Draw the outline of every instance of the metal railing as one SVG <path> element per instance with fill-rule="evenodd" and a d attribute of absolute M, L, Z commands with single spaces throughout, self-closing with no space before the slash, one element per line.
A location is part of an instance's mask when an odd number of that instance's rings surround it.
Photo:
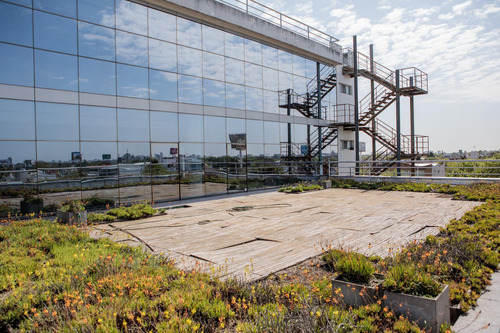
<path fill-rule="evenodd" d="M 428 91 L 428 75 L 424 72 L 414 67 L 410 67 L 408 68 L 400 69 L 400 89 L 411 88 L 417 88 L 422 90 L 426 92 Z"/>
<path fill-rule="evenodd" d="M 288 30 L 308 39 L 326 46 L 330 48 L 338 49 L 341 53 L 341 48 L 337 43 L 338 39 L 315 28 L 301 22 L 289 16 L 279 12 L 267 6 L 252 0 L 214 0 L 216 1 L 225 4 L 266 21 L 282 28 Z"/>
<path fill-rule="evenodd" d="M 353 104 L 338 104 L 336 105 L 330 105 L 328 109 L 327 120 L 329 120 L 336 124 L 355 124 L 354 110 L 355 108 Z"/>

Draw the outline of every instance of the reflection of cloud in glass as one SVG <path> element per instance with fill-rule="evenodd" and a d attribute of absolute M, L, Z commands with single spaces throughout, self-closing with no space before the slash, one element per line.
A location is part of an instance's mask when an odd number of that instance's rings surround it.
<path fill-rule="evenodd" d="M 299 56 L 295 55 L 293 55 L 293 73 L 296 75 L 305 76 L 305 59 Z"/>
<path fill-rule="evenodd" d="M 292 73 L 293 68 L 292 63 L 292 56 L 290 53 L 280 50 L 278 50 L 279 60 L 279 70 L 281 71 L 285 71 L 291 73 Z"/>
<path fill-rule="evenodd" d="M 262 64 L 262 51 L 261 44 L 253 41 L 247 40 L 245 42 L 245 61 L 250 62 L 258 64 Z"/>
<path fill-rule="evenodd" d="M 224 58 L 225 57 L 205 52 L 203 54 L 203 77 L 218 80 L 224 80 Z"/>
<path fill-rule="evenodd" d="M 128 33 L 117 31 L 116 41 L 117 57 L 117 61 L 130 64 L 142 66 L 148 66 L 148 43 L 147 38 Z"/>
<path fill-rule="evenodd" d="M 249 110 L 258 111 L 262 111 L 263 107 L 263 101 L 262 90 L 248 87 L 246 89 L 246 109 Z"/>
<path fill-rule="evenodd" d="M 176 72 L 177 70 L 177 57 L 176 46 L 177 45 L 152 39 L 151 39 L 149 41 L 149 63 L 151 68 L 155 68 L 169 71 Z"/>
<path fill-rule="evenodd" d="M 262 68 L 261 66 L 252 64 L 246 63 L 245 68 L 245 75 L 246 85 L 255 87 L 260 88 L 262 88 L 263 73 Z"/>
<path fill-rule="evenodd" d="M 125 0 L 117 0 L 116 5 L 116 24 L 117 28 L 145 35 L 147 34 L 147 8 L 141 5 L 136 4 Z"/>
<path fill-rule="evenodd" d="M 203 26 L 203 48 L 204 50 L 220 54 L 224 54 L 224 32 L 217 29 L 206 26 Z"/>
<path fill-rule="evenodd" d="M 178 69 L 180 73 L 198 76 L 202 77 L 202 55 L 201 51 L 181 46 L 178 46 Z"/>
<path fill-rule="evenodd" d="M 262 45 L 263 61 L 263 65 L 269 67 L 276 69 L 278 68 L 278 56 L 277 49 L 270 47 L 271 46 Z"/>
<path fill-rule="evenodd" d="M 197 23 L 178 17 L 177 20 L 177 42 L 180 44 L 196 48 L 201 49 L 201 25 Z"/>
<path fill-rule="evenodd" d="M 238 60 L 227 58 L 225 59 L 226 73 L 226 81 L 234 83 L 244 84 L 244 62 Z"/>
<path fill-rule="evenodd" d="M 178 87 L 179 93 L 179 102 L 198 104 L 202 104 L 202 79 L 198 78 L 181 75 L 179 75 Z"/>
<path fill-rule="evenodd" d="M 276 70 L 264 67 L 263 70 L 263 78 L 264 88 L 269 90 L 278 91 L 279 87 L 278 86 L 278 71 Z"/>
<path fill-rule="evenodd" d="M 243 109 L 245 108 L 245 90 L 243 86 L 235 85 L 226 83 L 226 107 L 230 108 Z"/>
<path fill-rule="evenodd" d="M 166 13 L 150 8 L 149 9 L 149 36 L 151 37 L 160 39 L 176 43 L 176 17 L 170 14 Z"/>
<path fill-rule="evenodd" d="M 204 101 L 203 101 L 205 105 L 224 107 L 225 105 L 225 86 L 223 82 L 220 82 L 204 79 L 203 82 Z"/>
<path fill-rule="evenodd" d="M 244 39 L 238 36 L 229 33 L 225 33 L 225 52 L 226 56 L 244 60 Z"/>
<path fill-rule="evenodd" d="M 115 58 L 115 34 L 114 30 L 90 24 L 79 22 L 79 54 L 90 57 L 113 61 Z"/>

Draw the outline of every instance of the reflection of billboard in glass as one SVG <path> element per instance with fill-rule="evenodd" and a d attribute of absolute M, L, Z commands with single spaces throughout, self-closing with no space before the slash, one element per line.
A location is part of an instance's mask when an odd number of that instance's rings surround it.
<path fill-rule="evenodd" d="M 170 154 L 173 155 L 177 155 L 178 153 L 178 148 L 170 148 Z"/>
<path fill-rule="evenodd" d="M 111 154 L 102 154 L 102 159 L 103 161 L 107 161 L 111 160 Z"/>
<path fill-rule="evenodd" d="M 231 143 L 231 148 L 234 149 L 242 151 L 246 150 L 246 133 L 241 133 L 243 134 L 229 134 L 229 138 Z"/>
<path fill-rule="evenodd" d="M 71 160 L 74 161 L 80 161 L 81 159 L 81 153 L 79 152 L 72 152 L 71 155 Z"/>

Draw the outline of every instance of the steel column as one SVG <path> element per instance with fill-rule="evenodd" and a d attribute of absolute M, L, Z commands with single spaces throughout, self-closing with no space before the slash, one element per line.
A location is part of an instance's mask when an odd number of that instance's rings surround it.
<path fill-rule="evenodd" d="M 355 120 L 355 150 L 356 170 L 355 174 L 358 175 L 359 173 L 359 162 L 360 158 L 359 143 L 359 113 L 358 80 L 358 67 L 357 38 L 356 34 L 353 38 L 353 57 L 354 65 L 353 63 L 354 69 L 354 100 L 355 112 L 354 116 Z"/>
<path fill-rule="evenodd" d="M 397 175 L 400 176 L 401 174 L 401 135 L 400 112 L 400 71 L 396 69 L 395 73 L 396 77 L 396 133 L 397 139 L 396 137 L 397 145 L 397 152 L 396 156 L 397 160 Z"/>
<path fill-rule="evenodd" d="M 291 134 L 291 123 L 287 123 L 287 132 L 288 136 L 287 145 L 287 153 L 288 161 L 291 161 L 292 153 L 291 149 L 292 145 Z M 291 114 L 291 89 L 287 89 L 287 115 L 290 116 Z"/>
<path fill-rule="evenodd" d="M 317 95 L 318 101 L 317 105 L 318 109 L 318 114 L 317 118 L 320 119 L 322 118 L 321 110 L 322 106 L 321 102 L 323 97 L 321 94 L 321 78 L 320 76 L 321 72 L 320 63 L 318 62 L 316 63 L 317 77 L 317 87 L 318 97 Z M 319 150 L 318 154 L 319 160 L 319 174 L 323 176 L 322 159 L 323 161 L 322 154 L 322 127 L 318 127 L 318 146 Z"/>
<path fill-rule="evenodd" d="M 370 84 L 371 92 L 371 97 L 372 117 L 371 126 L 373 131 L 376 128 L 375 111 L 373 108 L 375 104 L 375 95 L 374 88 L 375 82 L 372 77 Z M 374 74 L 374 53 L 373 44 L 369 44 L 370 50 L 370 70 L 372 74 L 373 76 Z M 376 152 L 376 141 L 374 136 L 372 136 L 372 160 L 376 160 L 377 159 Z"/>
<path fill-rule="evenodd" d="M 414 113 L 414 97 L 412 94 L 410 97 L 410 117 L 411 137 L 411 150 L 412 160 L 416 160 L 415 134 Z M 415 177 L 415 163 L 412 163 L 412 170 L 411 175 Z"/>

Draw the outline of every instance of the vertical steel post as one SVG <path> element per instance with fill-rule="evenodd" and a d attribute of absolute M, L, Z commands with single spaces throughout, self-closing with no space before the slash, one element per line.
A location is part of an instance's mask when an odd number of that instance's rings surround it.
<path fill-rule="evenodd" d="M 411 150 L 412 160 L 416 160 L 415 134 L 414 113 L 414 97 L 412 94 L 410 97 L 410 117 L 411 137 Z M 415 163 L 412 163 L 412 171 L 411 175 L 415 177 Z"/>
<path fill-rule="evenodd" d="M 321 75 L 320 63 L 318 62 L 316 63 L 317 81 L 317 95 L 318 101 L 317 105 L 318 109 L 317 118 L 320 119 L 322 118 L 321 110 L 322 108 L 322 100 L 323 96 L 321 94 L 321 80 L 320 73 Z M 318 127 L 318 145 L 319 153 L 318 151 L 319 163 L 319 174 L 323 176 L 322 159 L 323 161 L 322 152 L 322 127 Z"/>
<path fill-rule="evenodd" d="M 292 152 L 291 149 L 292 140 L 291 139 L 291 123 L 288 122 L 287 125 L 287 153 L 288 161 L 291 161 Z M 287 115 L 290 116 L 291 114 L 291 89 L 287 89 Z"/>
<path fill-rule="evenodd" d="M 376 124 L 374 105 L 375 105 L 375 99 L 374 84 L 375 82 L 372 77 L 370 84 L 371 92 L 371 101 L 372 115 L 372 119 L 371 124 L 372 130 L 375 130 Z M 373 44 L 370 44 L 370 70 L 373 76 L 374 72 L 374 53 Z M 372 160 L 376 160 L 377 159 L 376 148 L 376 141 L 374 135 L 372 138 Z"/>
<path fill-rule="evenodd" d="M 400 112 L 400 71 L 396 70 L 395 76 L 396 74 L 396 128 L 397 152 L 396 156 L 397 160 L 397 176 L 401 176 L 401 162 L 400 164 L 401 158 L 401 135 Z"/>
<path fill-rule="evenodd" d="M 355 174 L 358 175 L 359 173 L 359 162 L 360 158 L 359 143 L 359 113 L 358 80 L 358 73 L 357 38 L 356 34 L 353 38 L 353 55 L 354 65 L 353 63 L 354 69 L 354 102 L 355 112 L 354 116 L 355 124 L 355 150 L 356 170 Z"/>

